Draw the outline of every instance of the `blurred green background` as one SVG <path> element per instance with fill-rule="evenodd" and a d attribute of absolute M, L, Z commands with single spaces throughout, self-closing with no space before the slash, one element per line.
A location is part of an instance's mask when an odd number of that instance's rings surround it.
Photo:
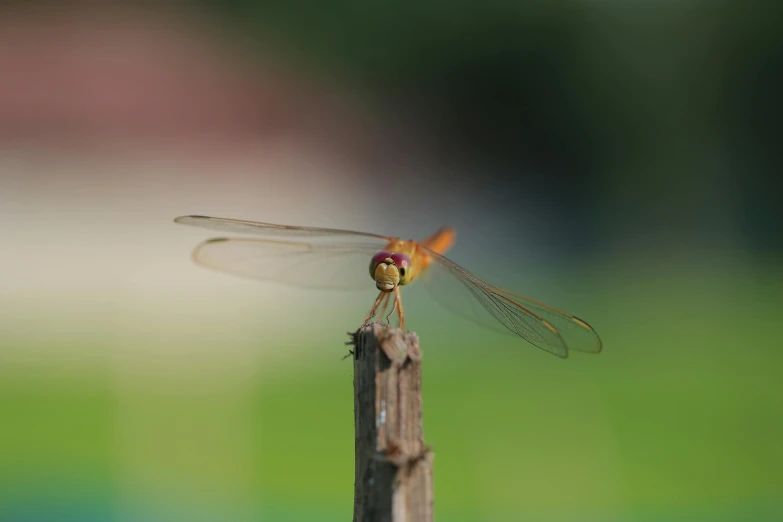
<path fill-rule="evenodd" d="M 445 223 L 456 227 L 459 237 L 450 257 L 475 273 L 579 315 L 594 325 L 604 341 L 604 353 L 559 359 L 518 341 L 456 320 L 414 285 L 404 295 L 410 328 L 419 334 L 424 352 L 424 423 L 426 440 L 435 450 L 436 517 L 451 521 L 710 521 L 783 519 L 782 233 L 778 97 L 783 90 L 781 28 L 772 3 L 660 2 L 451 3 L 290 5 L 283 2 L 173 2 L 145 8 L 109 2 L 99 8 L 78 2 L 13 4 L 0 8 L 0 322 L 0 521 L 337 521 L 351 518 L 353 486 L 352 368 L 343 344 L 376 296 L 370 278 L 364 293 L 311 291 L 245 280 L 197 268 L 188 258 L 194 245 L 211 234 L 171 223 L 178 214 L 205 214 L 286 224 L 332 226 L 419 239 Z"/>

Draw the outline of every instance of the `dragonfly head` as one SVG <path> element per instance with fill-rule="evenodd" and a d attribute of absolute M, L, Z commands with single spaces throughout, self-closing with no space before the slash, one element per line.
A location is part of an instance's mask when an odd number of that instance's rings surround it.
<path fill-rule="evenodd" d="M 381 251 L 373 256 L 369 267 L 371 277 L 375 280 L 377 289 L 386 292 L 391 292 L 399 285 L 404 285 L 410 282 L 412 277 L 412 272 L 410 259 L 406 255 L 393 253 L 386 251 Z"/>

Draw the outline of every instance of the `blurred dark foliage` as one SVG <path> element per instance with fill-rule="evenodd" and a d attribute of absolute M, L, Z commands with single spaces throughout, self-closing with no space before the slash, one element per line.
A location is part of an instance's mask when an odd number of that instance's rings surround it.
<path fill-rule="evenodd" d="M 360 87 L 363 95 L 428 134 L 435 160 L 464 181 L 465 172 L 482 172 L 467 183 L 501 185 L 511 205 L 515 194 L 532 193 L 564 215 L 564 223 L 589 228 L 591 213 L 604 212 L 609 218 L 628 223 L 628 234 L 658 230 L 719 243 L 726 229 L 739 223 L 745 247 L 758 251 L 783 249 L 783 211 L 778 203 L 783 169 L 779 144 L 780 94 L 783 90 L 783 53 L 780 10 L 775 2 L 690 1 L 686 2 L 450 2 L 331 2 L 327 4 L 202 0 L 204 7 L 241 32 L 251 44 L 268 46 L 271 41 L 287 54 L 322 71 L 334 71 Z M 590 238 L 581 231 L 570 239 Z"/>

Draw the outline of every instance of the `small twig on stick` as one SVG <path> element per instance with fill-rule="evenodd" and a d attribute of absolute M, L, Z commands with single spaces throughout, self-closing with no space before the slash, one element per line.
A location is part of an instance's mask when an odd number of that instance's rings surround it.
<path fill-rule="evenodd" d="M 432 465 L 433 455 L 423 442 L 421 399 L 421 355 L 417 335 L 377 323 L 363 327 L 353 335 L 355 435 L 355 477 L 354 522 L 431 522 L 433 518 Z"/>

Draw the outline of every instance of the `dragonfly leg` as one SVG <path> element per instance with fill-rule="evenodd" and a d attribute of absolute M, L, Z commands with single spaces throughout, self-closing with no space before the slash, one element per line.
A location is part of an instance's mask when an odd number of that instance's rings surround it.
<path fill-rule="evenodd" d="M 404 322 L 404 313 L 402 304 L 401 293 L 398 285 L 394 288 L 395 294 L 395 303 L 397 307 L 398 311 L 399 323 L 399 327 L 402 331 L 405 329 Z"/>
<path fill-rule="evenodd" d="M 391 309 L 385 317 L 388 325 L 390 322 L 390 317 L 394 312 L 397 307 L 398 301 L 397 295 L 395 293 L 395 298 Z"/>
<path fill-rule="evenodd" d="M 386 299 L 388 298 L 388 294 L 384 292 L 380 292 L 373 305 L 369 313 L 364 320 L 364 324 L 367 324 L 375 315 L 378 309 L 378 308 L 382 301 L 385 303 Z M 381 307 L 384 308 L 385 304 Z"/>
<path fill-rule="evenodd" d="M 388 306 L 389 300 L 389 295 L 388 293 L 384 293 L 383 297 L 381 298 L 381 302 L 380 306 L 377 311 L 377 317 L 380 317 L 379 318 L 384 315 L 385 311 Z"/>

